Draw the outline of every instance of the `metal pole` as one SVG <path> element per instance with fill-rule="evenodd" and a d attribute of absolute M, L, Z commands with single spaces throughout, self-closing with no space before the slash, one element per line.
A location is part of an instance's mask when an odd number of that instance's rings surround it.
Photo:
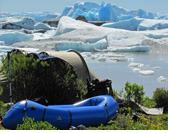
<path fill-rule="evenodd" d="M 10 52 L 8 52 L 8 61 L 9 75 L 9 79 L 10 93 L 10 102 L 12 106 L 12 90 L 11 81 L 11 77 L 10 64 Z"/>

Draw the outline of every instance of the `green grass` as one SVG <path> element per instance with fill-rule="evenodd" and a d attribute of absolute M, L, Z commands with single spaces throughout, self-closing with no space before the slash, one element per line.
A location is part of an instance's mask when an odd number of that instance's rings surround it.
<path fill-rule="evenodd" d="M 128 115 L 120 114 L 119 113 L 116 119 L 117 120 L 112 120 L 107 123 L 107 125 L 103 125 L 96 127 L 88 127 L 87 130 L 168 130 L 168 114 L 164 114 L 159 116 L 156 116 L 148 115 L 149 119 L 146 118 L 145 115 L 141 114 L 141 118 L 136 121 L 131 119 L 130 113 L 126 114 Z"/>

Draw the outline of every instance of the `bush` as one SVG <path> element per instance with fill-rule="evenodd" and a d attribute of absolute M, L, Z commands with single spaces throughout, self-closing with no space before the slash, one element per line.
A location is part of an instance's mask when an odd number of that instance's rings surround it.
<path fill-rule="evenodd" d="M 54 59 L 43 61 L 37 60 L 32 57 L 27 57 L 27 54 L 17 53 L 19 54 L 14 54 L 10 56 L 11 60 L 10 60 L 12 83 L 12 88 L 13 98 L 16 102 L 25 99 L 32 99 L 40 97 L 42 97 L 49 101 L 49 104 L 65 104 L 69 102 L 77 97 L 80 97 L 83 87 L 85 90 L 85 87 L 83 83 L 77 78 L 76 73 L 74 68 L 65 62 L 62 62 L 62 61 L 58 59 Z M 2 72 L 8 76 L 8 62 L 7 58 L 3 58 L 2 61 L 3 66 L 2 67 Z"/>
<path fill-rule="evenodd" d="M 34 117 L 33 119 L 28 117 L 24 118 L 23 119 L 23 124 L 18 124 L 16 130 L 57 130 L 57 128 L 52 126 L 51 124 L 46 121 L 45 122 L 39 121 L 41 122 L 37 121 L 39 122 L 34 122 Z"/>
<path fill-rule="evenodd" d="M 145 107 L 152 108 L 156 107 L 156 103 L 153 98 L 149 98 L 147 95 L 142 102 L 143 106 Z"/>
<path fill-rule="evenodd" d="M 127 102 L 130 102 L 128 101 L 132 100 L 136 103 L 141 103 L 144 97 L 144 93 L 145 94 L 143 86 L 138 85 L 135 83 L 131 85 L 131 83 L 127 82 L 126 82 L 125 86 L 125 90 L 124 97 Z"/>
<path fill-rule="evenodd" d="M 153 94 L 153 98 L 157 105 L 156 107 L 164 107 L 164 112 L 167 113 L 168 111 L 168 90 L 167 90 L 163 88 L 156 88 L 156 89 Z"/>

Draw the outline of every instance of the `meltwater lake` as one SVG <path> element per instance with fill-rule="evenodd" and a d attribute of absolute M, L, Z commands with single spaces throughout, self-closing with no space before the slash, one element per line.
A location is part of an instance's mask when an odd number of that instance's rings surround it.
<path fill-rule="evenodd" d="M 153 51 L 147 52 L 134 52 L 130 53 L 118 52 L 85 52 L 81 53 L 85 60 L 89 68 L 98 76 L 103 80 L 108 79 L 112 80 L 112 85 L 113 89 L 117 91 L 119 93 L 122 89 L 123 88 L 124 89 L 125 84 L 128 80 L 131 84 L 135 83 L 139 85 L 143 85 L 145 93 L 145 96 L 149 96 L 151 98 L 156 88 L 160 88 L 162 87 L 168 89 L 168 54 L 167 50 L 163 52 L 164 51 L 160 52 Z M 7 46 L 1 46 L 0 49 L 0 57 L 6 53 L 6 52 L 11 50 L 14 48 Z M 148 73 L 144 74 L 139 73 L 139 71 L 148 71 L 148 70 L 153 73 L 146 72 Z M 35 53 L 37 49 L 28 49 Z M 0 62 L 1 64 L 1 60 L 0 58 Z"/>
<path fill-rule="evenodd" d="M 88 59 L 86 59 L 86 61 L 88 65 L 95 73 L 97 75 L 102 79 L 108 79 L 112 80 L 112 87 L 119 93 L 122 89 L 123 88 L 124 89 L 125 84 L 128 80 L 131 84 L 135 83 L 139 85 L 143 85 L 145 93 L 145 96 L 149 96 L 151 98 L 156 88 L 158 88 L 162 87 L 168 89 L 168 56 L 167 52 L 163 54 L 164 53 L 149 53 L 143 52 L 145 53 L 134 52 L 136 53 L 128 53 L 127 52 L 126 57 L 132 59 L 127 61 L 108 62 L 104 62 L 106 61 L 99 62 Z M 154 71 L 154 74 L 148 74 L 144 75 L 134 70 L 138 69 L 136 65 L 134 67 L 130 67 L 131 62 L 138 63 L 140 63 L 139 67 L 140 69 L 145 71 L 147 70 Z M 165 77 L 160 79 L 157 79 L 161 76 Z"/>

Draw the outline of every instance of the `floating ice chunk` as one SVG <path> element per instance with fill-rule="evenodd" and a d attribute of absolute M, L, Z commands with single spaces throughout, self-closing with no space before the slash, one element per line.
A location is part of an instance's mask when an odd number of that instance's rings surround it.
<path fill-rule="evenodd" d="M 0 41 L 0 46 L 4 45 L 6 43 L 4 41 Z"/>
<path fill-rule="evenodd" d="M 133 19 L 125 20 L 113 23 L 107 23 L 102 25 L 102 27 L 116 28 L 121 29 L 132 30 L 136 31 L 139 25 L 143 20 L 142 18 L 131 18 Z"/>
<path fill-rule="evenodd" d="M 154 73 L 154 71 L 150 70 L 143 70 L 139 71 L 140 74 L 145 75 L 153 75 Z"/>
<path fill-rule="evenodd" d="M 38 52 L 39 50 L 40 49 L 32 48 L 17 48 L 17 49 L 26 51 L 27 52 Z"/>
<path fill-rule="evenodd" d="M 5 30 L 0 30 L 0 39 L 2 42 L 3 40 L 5 44 L 12 44 L 17 42 L 26 41 L 32 41 L 33 39 L 33 35 L 27 34 L 24 33 L 19 31 Z"/>
<path fill-rule="evenodd" d="M 158 78 L 157 79 L 158 82 L 163 82 L 167 81 L 167 78 L 163 77 L 165 76 L 161 76 Z"/>
<path fill-rule="evenodd" d="M 145 64 L 131 62 L 128 66 L 131 67 L 143 67 L 144 65 Z"/>
<path fill-rule="evenodd" d="M 86 43 L 78 41 L 79 42 L 64 41 L 60 41 L 56 43 L 55 49 L 58 50 L 66 50 L 71 49 L 79 51 L 84 51 L 91 52 L 105 49 L 105 47 L 106 49 L 108 45 L 105 39 L 103 39 L 95 43 Z"/>
<path fill-rule="evenodd" d="M 134 72 L 138 72 L 142 69 L 136 68 L 134 68 L 133 70 Z"/>
<path fill-rule="evenodd" d="M 54 35 L 56 31 L 54 30 L 50 30 L 44 33 L 37 33 L 31 34 L 34 36 L 33 40 L 47 39 L 52 38 L 53 38 Z"/>
<path fill-rule="evenodd" d="M 133 46 L 131 47 L 124 47 L 110 49 L 109 47 L 106 51 L 109 50 L 109 51 L 118 52 L 146 52 L 150 51 L 150 47 L 148 46 Z"/>
<path fill-rule="evenodd" d="M 160 66 L 156 66 L 154 67 L 152 68 L 154 69 L 160 69 Z"/>
<path fill-rule="evenodd" d="M 97 60 L 100 62 L 105 62 L 106 60 L 106 58 L 105 57 L 101 57 Z"/>
<path fill-rule="evenodd" d="M 113 57 L 109 59 L 114 60 L 120 62 L 127 62 L 128 60 L 128 58 L 120 57 Z"/>
<path fill-rule="evenodd" d="M 133 58 L 128 58 L 128 61 L 133 61 L 135 59 Z"/>
<path fill-rule="evenodd" d="M 168 21 L 166 20 L 156 20 L 152 19 L 136 18 L 137 17 L 126 20 L 122 20 L 114 23 L 107 23 L 102 25 L 102 27 L 116 28 L 121 29 L 131 30 L 135 31 L 139 30 L 137 31 L 149 30 L 164 29 L 168 28 Z"/>
<path fill-rule="evenodd" d="M 94 56 L 92 56 L 91 59 L 94 60 L 97 58 Z"/>
<path fill-rule="evenodd" d="M 138 30 L 142 31 L 143 30 L 150 30 L 163 29 L 168 28 L 168 21 L 166 20 L 161 20 L 147 19 L 143 19 L 145 20 L 141 22 L 138 27 Z"/>

